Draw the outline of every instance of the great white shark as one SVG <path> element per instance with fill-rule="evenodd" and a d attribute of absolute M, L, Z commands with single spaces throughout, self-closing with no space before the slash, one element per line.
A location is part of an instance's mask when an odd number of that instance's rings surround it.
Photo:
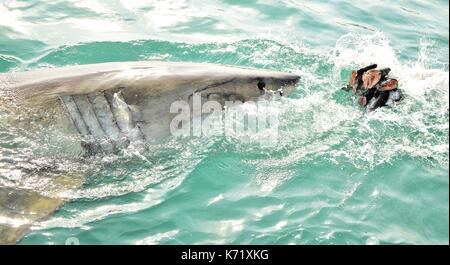
<path fill-rule="evenodd" d="M 23 127 L 30 132 L 45 129 L 56 133 L 80 136 L 80 144 L 91 151 L 109 152 L 119 149 L 134 141 L 148 142 L 168 135 L 171 122 L 175 115 L 169 111 L 171 104 L 176 101 L 185 101 L 191 104 L 194 93 L 200 93 L 202 98 L 217 101 L 222 104 L 226 101 L 246 101 L 253 100 L 270 91 L 287 97 L 294 89 L 301 77 L 296 74 L 205 63 L 171 62 L 117 62 L 63 67 L 31 71 L 0 74 L 0 112 L 11 117 L 22 117 L 12 126 Z M 83 172 L 43 172 L 37 174 L 52 174 L 53 183 L 58 187 L 44 194 L 15 187 L 0 187 L 0 243 L 13 244 L 22 238 L 34 223 L 50 215 L 67 200 L 58 195 L 60 191 L 79 188 L 83 182 Z"/>

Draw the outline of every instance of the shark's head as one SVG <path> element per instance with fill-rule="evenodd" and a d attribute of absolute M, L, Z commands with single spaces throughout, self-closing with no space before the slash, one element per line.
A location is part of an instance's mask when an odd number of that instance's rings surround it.
<path fill-rule="evenodd" d="M 225 101 L 234 101 L 238 100 L 244 102 L 250 100 L 254 100 L 263 95 L 271 95 L 288 96 L 294 90 L 300 79 L 298 75 L 289 73 L 272 71 L 229 67 L 216 66 L 213 68 L 206 68 L 197 73 L 200 75 L 192 76 L 193 79 L 188 90 L 191 93 L 200 93 L 203 98 L 210 100 L 216 100 L 220 102 Z M 201 75 L 199 74 L 204 71 Z"/>
<path fill-rule="evenodd" d="M 179 101 L 188 103 L 191 109 L 195 108 L 194 95 L 200 95 L 202 105 L 206 101 L 217 101 L 221 106 L 225 106 L 227 101 L 239 102 L 255 101 L 262 96 L 287 96 L 293 91 L 300 80 L 300 76 L 291 73 L 226 66 L 217 64 L 158 62 L 158 64 L 150 64 L 134 65 L 129 71 L 125 70 L 114 73 L 111 78 L 104 79 L 114 81 L 105 87 L 119 87 L 124 100 L 129 106 L 137 120 L 142 121 L 141 127 L 145 134 L 153 136 L 164 135 L 164 130 L 169 129 L 168 125 L 176 114 L 170 112 L 172 104 Z"/>
<path fill-rule="evenodd" d="M 298 75 L 289 73 L 245 68 L 203 63 L 167 62 L 123 62 L 75 66 L 46 70 L 28 72 L 12 76 L 15 85 L 9 89 L 17 92 L 14 97 L 22 99 L 25 107 L 34 106 L 37 113 L 48 113 L 48 109 L 61 110 L 57 107 L 63 102 L 64 107 L 73 121 L 77 124 L 78 131 L 82 134 L 91 134 L 97 137 L 103 135 L 116 139 L 119 131 L 128 135 L 133 128 L 141 128 L 143 134 L 151 139 L 164 134 L 164 130 L 168 129 L 174 114 L 170 112 L 171 107 L 174 102 L 187 102 L 193 108 L 193 95 L 200 94 L 202 102 L 209 101 L 217 101 L 224 107 L 226 101 L 254 101 L 262 95 L 268 95 L 287 96 L 294 90 L 300 79 Z M 60 120 L 65 120 L 66 116 L 62 116 Z M 55 119 L 51 116 L 49 122 Z M 56 112 L 64 113 L 64 110 Z"/>

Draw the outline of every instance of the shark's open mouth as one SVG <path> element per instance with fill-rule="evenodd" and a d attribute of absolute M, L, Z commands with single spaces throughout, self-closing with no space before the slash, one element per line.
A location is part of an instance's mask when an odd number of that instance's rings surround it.
<path fill-rule="evenodd" d="M 244 101 L 243 97 L 240 96 L 236 94 L 228 93 L 230 94 L 224 93 L 210 93 L 212 94 L 207 94 L 205 98 L 210 101 L 219 101 L 217 102 L 226 101 Z"/>
<path fill-rule="evenodd" d="M 209 93 L 203 93 L 198 93 L 201 97 L 204 102 L 204 100 L 221 102 L 228 101 L 239 101 L 243 102 L 256 99 L 257 98 L 250 98 L 246 99 L 244 96 L 234 93 L 213 92 Z M 283 86 L 277 90 L 268 90 L 264 88 L 260 90 L 260 94 L 257 96 L 283 96 L 285 95 Z M 192 99 L 192 95 L 190 95 L 188 99 L 190 102 Z"/>

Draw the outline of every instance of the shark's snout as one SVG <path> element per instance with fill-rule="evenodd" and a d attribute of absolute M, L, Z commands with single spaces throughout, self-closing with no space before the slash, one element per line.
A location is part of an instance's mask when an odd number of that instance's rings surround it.
<path fill-rule="evenodd" d="M 283 76 L 274 79 L 274 90 L 278 91 L 281 97 L 282 96 L 287 96 L 294 91 L 296 86 L 297 86 L 300 81 L 301 77 L 299 75 L 293 74 L 283 74 Z"/>
<path fill-rule="evenodd" d="M 288 82 L 292 82 L 296 84 L 299 82 L 301 77 L 299 75 L 293 74 L 289 74 L 286 78 L 286 79 Z"/>
<path fill-rule="evenodd" d="M 287 84 L 285 85 L 292 86 L 296 86 L 299 82 L 301 78 L 299 75 L 291 74 L 293 75 L 290 75 L 283 81 Z"/>

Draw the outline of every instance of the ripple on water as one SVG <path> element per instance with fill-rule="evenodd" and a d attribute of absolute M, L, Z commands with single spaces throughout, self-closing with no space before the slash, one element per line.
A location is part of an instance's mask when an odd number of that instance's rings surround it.
<path fill-rule="evenodd" d="M 184 1 L 172 1 L 155 9 L 147 2 L 107 5 L 100 1 L 64 1 L 39 5 L 16 0 L 0 6 L 0 71 L 116 61 L 150 60 L 212 62 L 295 72 L 302 75 L 302 82 L 291 97 L 269 102 L 266 112 L 280 115 L 277 145 L 269 148 L 254 143 L 264 138 L 265 134 L 255 135 L 252 143 L 233 137 L 170 139 L 143 147 L 133 146 L 118 154 L 103 157 L 83 158 L 70 142 L 74 140 L 42 135 L 34 137 L 7 124 L 4 110 L 0 107 L 0 185 L 46 191 L 49 181 L 38 174 L 44 170 L 80 170 L 86 173 L 85 186 L 65 195 L 72 200 L 50 219 L 38 224 L 23 243 L 64 244 L 68 238 L 77 238 L 82 243 L 179 244 L 188 243 L 370 244 L 411 243 L 448 244 L 448 112 L 449 108 L 448 47 L 448 24 L 442 25 L 441 17 L 449 17 L 441 3 L 414 2 L 390 5 L 390 12 L 384 12 L 383 2 L 355 5 L 348 1 L 337 3 L 303 3 L 284 1 L 275 7 L 269 3 L 219 2 L 201 4 L 193 8 Z M 362 112 L 348 93 L 340 90 L 351 70 L 374 62 L 391 68 L 405 94 L 405 99 L 393 108 L 383 108 L 368 114 Z M 404 23 L 389 23 L 400 17 Z"/>

